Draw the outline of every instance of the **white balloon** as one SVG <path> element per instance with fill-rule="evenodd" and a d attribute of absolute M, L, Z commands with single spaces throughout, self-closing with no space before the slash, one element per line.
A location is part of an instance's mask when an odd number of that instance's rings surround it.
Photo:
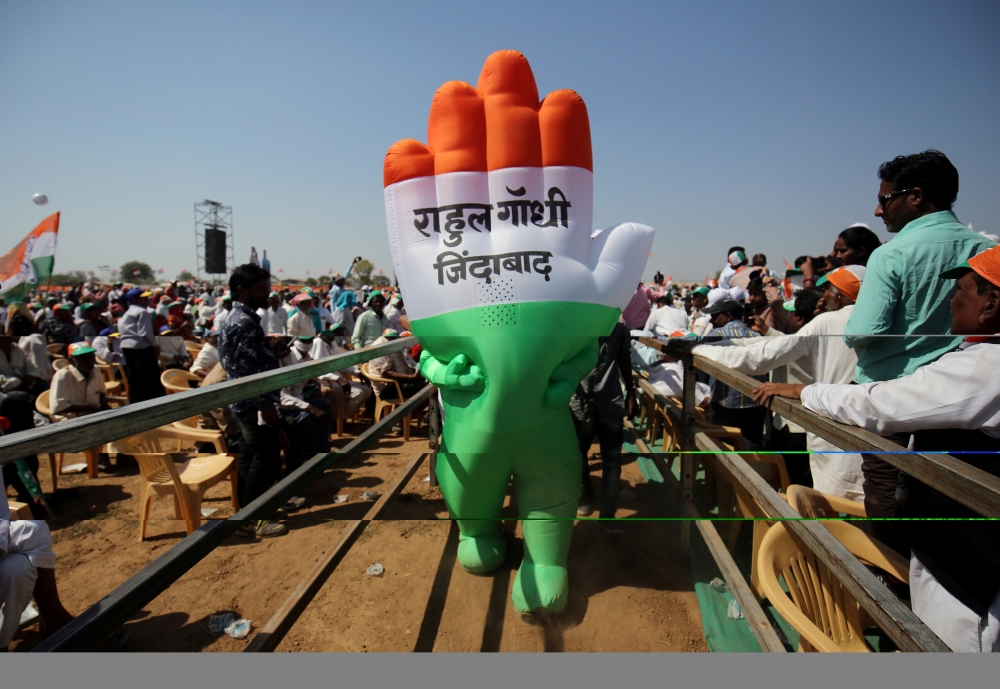
<path fill-rule="evenodd" d="M 39 205 L 43 205 L 47 204 L 48 200 L 47 196 L 43 194 L 37 193 L 32 197 L 35 204 Z"/>

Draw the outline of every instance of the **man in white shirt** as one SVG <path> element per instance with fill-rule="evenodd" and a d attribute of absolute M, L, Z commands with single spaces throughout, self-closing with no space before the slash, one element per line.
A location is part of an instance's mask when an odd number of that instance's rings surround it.
<path fill-rule="evenodd" d="M 192 362 L 183 338 L 178 335 L 167 325 L 162 325 L 156 338 L 159 349 L 159 360 L 164 369 L 188 369 Z"/>
<path fill-rule="evenodd" d="M 796 364 L 795 378 L 802 383 L 826 383 L 849 384 L 853 378 L 858 355 L 844 344 L 842 336 L 864 277 L 865 268 L 861 266 L 844 266 L 825 276 L 826 291 L 824 297 L 826 310 L 793 335 L 783 335 L 775 329 L 768 329 L 767 336 L 746 341 L 740 346 L 701 345 L 693 349 L 692 353 L 715 361 L 746 375 L 764 374 L 787 365 Z M 809 464 L 813 487 L 822 492 L 858 501 L 864 500 L 861 454 L 842 454 L 840 448 L 808 432 L 805 447 L 810 451 Z"/>
<path fill-rule="evenodd" d="M 213 330 L 204 335 L 202 347 L 190 368 L 190 372 L 195 374 L 204 379 L 213 368 L 219 363 L 220 359 L 219 353 L 217 348 L 218 342 L 218 332 Z"/>
<path fill-rule="evenodd" d="M 0 501 L 0 652 L 6 652 L 19 627 L 21 616 L 33 598 L 39 609 L 46 635 L 54 633 L 71 621 L 73 617 L 62 604 L 59 597 L 54 570 L 56 558 L 52 548 L 52 539 L 46 522 L 33 520 L 12 520 L 6 495 Z"/>
<path fill-rule="evenodd" d="M 37 394 L 47 387 L 41 373 L 33 366 L 24 353 L 15 343 L 13 339 L 0 330 L 0 391 L 5 393 L 18 390 Z M 40 384 L 40 388 L 36 387 Z"/>
<path fill-rule="evenodd" d="M 385 316 L 388 320 L 391 328 L 400 333 L 408 328 L 402 328 L 401 319 L 404 315 L 404 306 L 402 297 L 397 294 L 390 301 L 384 312 Z"/>
<path fill-rule="evenodd" d="M 357 366 L 352 366 L 345 369 L 320 376 L 319 380 L 329 385 L 334 398 L 342 398 L 344 407 L 344 419 L 350 419 L 362 407 L 371 395 L 371 388 L 362 383 L 352 381 L 349 374 L 358 374 Z M 339 323 L 321 332 L 318 337 L 313 340 L 310 356 L 314 361 L 341 353 L 340 347 L 336 345 L 335 340 L 342 328 Z"/>
<path fill-rule="evenodd" d="M 298 308 L 288 317 L 287 328 L 288 335 L 294 338 L 303 337 L 307 337 L 311 338 L 316 336 L 316 330 L 311 317 L 310 312 L 313 307 L 313 300 L 307 293 L 300 293 L 293 298 L 290 302 L 292 306 Z"/>
<path fill-rule="evenodd" d="M 848 385 L 825 384 L 799 385 L 766 384 L 758 388 L 754 398 L 764 404 L 774 395 L 801 400 L 805 408 L 843 423 L 855 425 L 880 435 L 911 433 L 910 447 L 916 452 L 951 453 L 958 459 L 995 476 L 1000 475 L 996 452 L 1000 449 L 1000 277 L 1000 247 L 992 247 L 940 275 L 943 279 L 958 279 L 951 301 L 951 334 L 967 336 L 957 349 L 905 376 L 888 381 Z M 981 516 L 926 484 L 905 477 L 909 495 L 898 516 L 911 518 L 895 524 L 911 549 L 910 588 L 912 609 L 953 651 L 1000 652 L 1000 520 L 960 521 Z"/>
<path fill-rule="evenodd" d="M 329 421 L 332 417 L 332 403 L 323 395 L 320 383 L 314 379 L 283 388 L 280 392 L 279 412 L 283 429 L 292 445 L 285 453 L 285 471 L 286 475 L 299 467 L 309 457 L 317 453 L 329 452 Z M 282 368 L 311 360 L 309 353 L 312 338 L 294 340 L 291 350 L 282 342 L 274 349 Z M 288 502 L 293 506 L 302 506 L 304 498 L 293 498 Z"/>
<path fill-rule="evenodd" d="M 261 325 L 266 336 L 279 335 L 283 336 L 287 334 L 287 329 L 288 313 L 281 303 L 280 295 L 275 291 L 269 294 L 267 307 L 259 309 L 257 312 L 261 319 Z"/>
<path fill-rule="evenodd" d="M 233 297 L 227 290 L 219 300 L 221 308 L 216 309 L 212 329 L 221 333 L 226 321 L 232 313 L 233 303 Z"/>
<path fill-rule="evenodd" d="M 95 350 L 98 359 L 107 364 L 125 364 L 125 360 L 120 348 L 120 337 L 118 333 L 111 328 L 106 328 L 94 339 L 91 345 Z"/>
<path fill-rule="evenodd" d="M 374 377 L 378 377 L 394 381 L 399 384 L 404 398 L 408 398 L 422 389 L 426 383 L 421 377 L 419 373 L 410 369 L 399 351 L 372 359 L 368 364 L 369 373 Z M 395 385 L 383 382 L 372 380 L 372 386 L 376 395 L 385 400 L 398 400 L 398 391 Z M 386 329 L 370 346 L 376 346 L 398 339 L 398 333 L 391 329 Z"/>
<path fill-rule="evenodd" d="M 53 377 L 50 390 L 50 405 L 53 421 L 59 421 L 108 409 L 105 384 L 100 373 L 96 371 L 96 360 L 95 349 L 82 341 L 70 345 L 68 351 L 71 364 L 56 372 Z"/>
<path fill-rule="evenodd" d="M 656 299 L 657 308 L 650 313 L 643 330 L 652 332 L 659 336 L 669 336 L 676 331 L 684 331 L 688 329 L 688 319 L 684 311 L 673 307 L 671 297 L 664 295 Z"/>

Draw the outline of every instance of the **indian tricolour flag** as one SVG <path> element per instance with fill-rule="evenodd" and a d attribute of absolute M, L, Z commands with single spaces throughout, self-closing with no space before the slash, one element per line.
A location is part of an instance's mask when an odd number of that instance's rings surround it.
<path fill-rule="evenodd" d="M 7 302 L 23 299 L 25 292 L 37 283 L 50 277 L 53 271 L 57 241 L 60 213 L 57 212 L 44 220 L 23 240 L 9 252 L 0 258 L 0 294 Z"/>

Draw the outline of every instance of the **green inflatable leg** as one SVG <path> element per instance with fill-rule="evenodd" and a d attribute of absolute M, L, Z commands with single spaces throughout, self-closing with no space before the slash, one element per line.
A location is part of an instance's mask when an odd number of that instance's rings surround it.
<path fill-rule="evenodd" d="M 420 369 L 431 382 L 442 388 L 445 419 L 438 469 L 443 496 L 460 530 L 459 562 L 470 572 L 485 573 L 502 565 L 504 550 L 498 523 L 504 495 L 513 474 L 525 542 L 525 557 L 515 581 L 513 602 L 519 612 L 561 612 L 568 598 L 567 558 L 580 486 L 580 456 L 567 404 L 578 383 L 596 364 L 597 338 L 611 332 L 620 311 L 599 305 L 561 302 L 493 305 L 412 321 L 412 329 L 424 346 Z"/>

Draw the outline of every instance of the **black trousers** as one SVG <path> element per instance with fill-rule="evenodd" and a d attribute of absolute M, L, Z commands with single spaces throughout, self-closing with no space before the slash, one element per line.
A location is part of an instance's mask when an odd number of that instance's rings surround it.
<path fill-rule="evenodd" d="M 165 391 L 160 381 L 160 373 L 159 362 L 152 347 L 143 349 L 121 348 L 126 362 L 126 373 L 130 389 L 130 402 L 134 403 L 160 397 L 165 395 Z"/>
<path fill-rule="evenodd" d="M 239 461 L 237 491 L 241 508 L 246 506 L 265 492 L 276 483 L 281 474 L 280 444 L 276 427 L 258 424 L 256 408 L 233 414 L 243 439 L 243 446 Z"/>

